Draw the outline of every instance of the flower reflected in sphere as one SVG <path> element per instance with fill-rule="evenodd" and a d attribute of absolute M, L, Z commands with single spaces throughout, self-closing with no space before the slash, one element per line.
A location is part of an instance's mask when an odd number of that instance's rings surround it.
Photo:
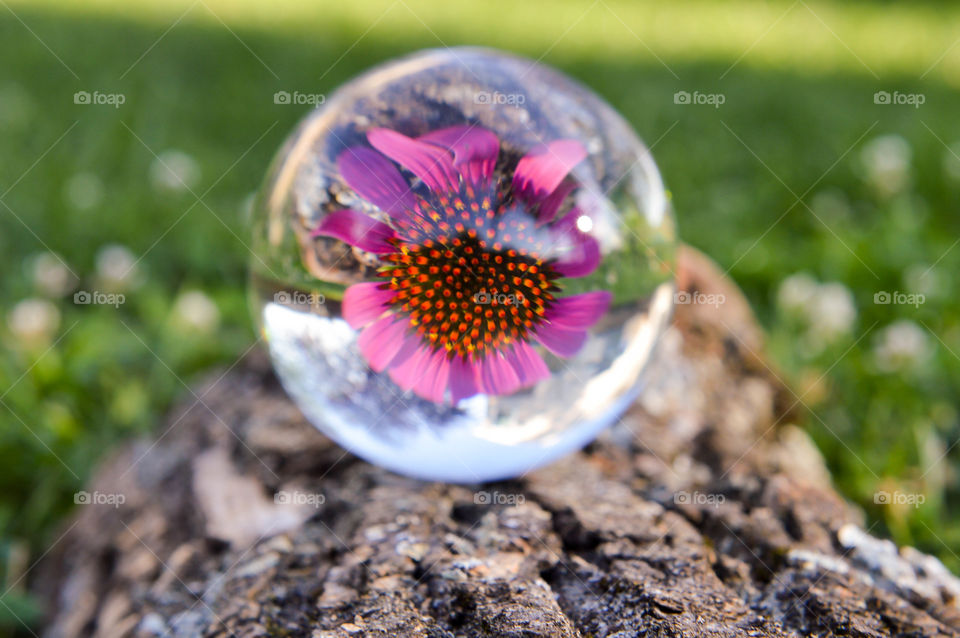
<path fill-rule="evenodd" d="M 343 296 L 343 318 L 360 332 L 359 349 L 373 370 L 386 371 L 397 385 L 433 402 L 456 402 L 476 394 L 507 395 L 545 379 L 551 374 L 535 343 L 561 358 L 570 358 L 582 348 L 589 328 L 608 310 L 611 294 L 600 290 L 561 297 L 564 279 L 588 276 L 600 265 L 600 245 L 589 233 L 591 219 L 575 205 L 564 213 L 560 212 L 578 186 L 569 171 L 587 157 L 586 149 L 577 140 L 558 140 L 532 150 L 514 163 L 500 164 L 500 139 L 488 129 L 465 125 L 439 129 L 415 139 L 382 127 L 367 132 L 369 146 L 348 147 L 337 159 L 339 171 L 350 188 L 386 214 L 382 221 L 361 210 L 345 209 L 328 214 L 313 232 L 314 237 L 332 237 L 381 257 L 380 280 L 351 285 Z"/>

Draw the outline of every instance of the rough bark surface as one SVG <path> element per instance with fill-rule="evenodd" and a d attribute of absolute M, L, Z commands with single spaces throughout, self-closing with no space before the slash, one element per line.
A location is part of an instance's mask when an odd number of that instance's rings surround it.
<path fill-rule="evenodd" d="M 126 496 L 122 507 L 81 506 L 63 538 L 45 559 L 34 587 L 50 605 L 46 636 L 344 636 L 960 636 L 960 582 L 932 558 L 864 533 L 859 514 L 834 492 L 820 456 L 796 422 L 798 400 L 762 357 L 762 338 L 742 297 L 705 259 L 687 250 L 681 258 L 681 289 L 726 295 L 722 306 L 681 305 L 650 370 L 651 386 L 623 420 L 583 451 L 511 482 L 471 486 L 426 483 L 397 476 L 348 455 L 306 423 L 275 381 L 263 357 L 252 358 L 204 386 L 149 440 L 129 445 L 108 460 L 88 490 Z M 313 502 L 278 504 L 278 492 Z"/>

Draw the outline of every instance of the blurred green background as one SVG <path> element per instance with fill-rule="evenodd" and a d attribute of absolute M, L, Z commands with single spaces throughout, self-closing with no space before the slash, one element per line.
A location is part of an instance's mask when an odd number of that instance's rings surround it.
<path fill-rule="evenodd" d="M 957 391 L 960 386 L 960 302 L 954 293 L 960 260 L 960 95 L 960 6 L 943 2 L 646 2 L 615 0 L 576 2 L 408 0 L 357 2 L 121 0 L 0 0 L 0 561 L 0 633 L 34 621 L 38 610 L 24 591 L 30 566 L 58 537 L 60 521 L 98 458 L 118 441 L 156 426 L 173 400 L 190 396 L 186 385 L 213 366 L 230 367 L 255 341 L 245 302 L 246 210 L 275 149 L 309 107 L 274 103 L 274 92 L 326 93 L 370 65 L 419 48 L 474 44 L 505 48 L 559 67 L 589 85 L 619 109 L 649 144 L 671 191 L 682 237 L 711 256 L 741 284 L 769 333 L 774 360 L 809 412 L 805 423 L 823 451 L 840 489 L 867 512 L 872 531 L 936 554 L 955 571 L 960 567 L 960 457 Z M 723 96 L 722 106 L 676 103 L 680 91 Z M 104 303 L 74 303 L 77 291 L 98 292 Z"/>

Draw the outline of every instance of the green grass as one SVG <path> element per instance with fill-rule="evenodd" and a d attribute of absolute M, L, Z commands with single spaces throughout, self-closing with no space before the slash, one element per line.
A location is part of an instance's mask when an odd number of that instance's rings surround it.
<path fill-rule="evenodd" d="M 873 531 L 937 554 L 955 570 L 960 568 L 957 466 L 960 456 L 956 393 L 960 376 L 960 303 L 953 294 L 958 263 L 960 163 L 944 146 L 960 140 L 956 86 L 960 81 L 960 45 L 952 49 L 960 6 L 943 3 L 779 3 L 775 2 L 581 3 L 451 3 L 438 0 L 352 3 L 190 3 L 44 0 L 0 6 L 0 255 L 3 259 L 0 323 L 0 571 L 9 586 L 56 537 L 56 524 L 102 453 L 130 435 L 155 427 L 173 400 L 189 395 L 184 385 L 215 365 L 229 365 L 255 341 L 245 302 L 246 242 L 244 203 L 257 186 L 274 151 L 305 111 L 272 103 L 275 90 L 327 92 L 375 62 L 419 48 L 476 43 L 510 49 L 558 66 L 605 96 L 649 142 L 673 197 L 681 236 L 716 259 L 742 285 L 769 333 L 774 359 L 812 414 L 805 420 L 844 493 L 866 509 Z M 30 258 L 49 249 L 59 254 L 79 278 L 78 289 L 103 289 L 95 263 L 99 248 L 116 242 L 138 257 L 139 282 L 120 307 L 73 305 L 69 296 L 52 300 L 62 316 L 52 335 L 29 342 L 12 334 L 6 318 L 17 302 L 42 295 L 30 275 Z M 797 272 L 847 286 L 858 311 L 849 329 L 816 348 L 808 320 L 775 302 L 781 281 Z M 900 135 L 912 150 L 908 184 L 890 196 L 877 193 L 862 160 L 864 148 L 880 135 Z M 916 323 L 928 341 L 931 357 L 915 369 L 886 372 L 875 363 L 877 340 L 887 326 L 902 318 Z M 158 191 L 149 177 L 155 154 L 176 148 L 195 158 L 201 174 L 192 191 Z M 186 290 L 203 290 L 219 307 L 219 324 L 206 332 L 179 321 L 173 303 Z M 13 627 L 37 613 L 19 585 L 0 598 L 0 626 Z M 101 198 L 85 209 L 67 194 L 79 174 L 93 175 L 102 186 Z M 720 109 L 673 104 L 679 90 L 725 94 Z M 121 107 L 75 105 L 72 96 L 79 90 L 124 94 Z M 876 90 L 924 94 L 921 108 L 873 104 Z M 876 505 L 877 490 L 924 494 L 919 508 Z M 922 306 L 873 304 L 877 291 L 924 292 Z"/>

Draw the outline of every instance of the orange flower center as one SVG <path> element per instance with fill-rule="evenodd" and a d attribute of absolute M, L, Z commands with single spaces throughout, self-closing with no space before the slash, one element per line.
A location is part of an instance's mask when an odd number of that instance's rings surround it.
<path fill-rule="evenodd" d="M 559 287 L 555 282 L 560 276 L 549 263 L 539 257 L 549 240 L 547 233 L 536 227 L 534 219 L 521 205 L 503 202 L 494 184 L 478 193 L 471 184 L 463 184 L 458 192 L 437 195 L 428 200 L 419 197 L 416 210 L 397 223 L 402 239 L 394 241 L 398 251 L 384 257 L 390 264 L 379 273 L 389 279 L 388 286 L 394 293 L 390 303 L 400 313 L 408 316 L 420 336 L 437 349 L 444 348 L 452 356 L 481 356 L 509 345 L 515 340 L 527 340 L 550 306 Z"/>

